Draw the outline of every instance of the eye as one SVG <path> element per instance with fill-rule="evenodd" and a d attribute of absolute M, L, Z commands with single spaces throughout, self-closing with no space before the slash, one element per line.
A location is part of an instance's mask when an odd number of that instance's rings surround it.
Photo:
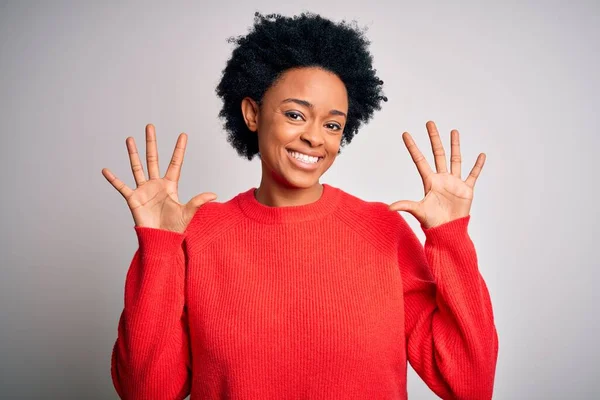
<path fill-rule="evenodd" d="M 326 126 L 329 129 L 336 131 L 341 130 L 341 126 L 339 124 L 335 123 L 327 123 Z"/>
<path fill-rule="evenodd" d="M 284 114 L 287 116 L 291 119 L 295 120 L 296 121 L 304 120 L 303 116 L 300 113 L 292 111 L 289 111 Z"/>

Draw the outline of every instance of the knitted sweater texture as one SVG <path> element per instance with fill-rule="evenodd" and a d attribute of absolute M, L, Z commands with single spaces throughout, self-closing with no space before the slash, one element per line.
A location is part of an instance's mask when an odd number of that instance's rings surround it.
<path fill-rule="evenodd" d="M 423 246 L 400 213 L 389 211 L 384 203 L 364 201 L 325 183 L 321 198 L 312 204 L 289 207 L 268 207 L 256 201 L 253 188 L 224 203 L 210 202 L 199 209 L 184 233 L 135 226 L 139 246 L 127 271 L 123 309 L 112 354 L 111 371 L 114 386 L 122 399 L 183 399 L 191 393 L 191 399 L 407 399 L 407 361 L 435 394 L 444 399 L 491 399 L 498 351 L 498 341 L 488 289 L 479 271 L 475 247 L 467 232 L 470 215 L 429 229 L 422 226 L 426 239 Z"/>

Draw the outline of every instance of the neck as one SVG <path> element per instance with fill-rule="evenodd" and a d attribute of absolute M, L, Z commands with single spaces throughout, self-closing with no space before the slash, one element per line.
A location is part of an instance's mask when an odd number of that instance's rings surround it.
<path fill-rule="evenodd" d="M 306 205 L 318 201 L 323 192 L 323 186 L 318 182 L 312 186 L 305 188 L 290 187 L 277 182 L 273 179 L 266 178 L 263 173 L 263 177 L 259 186 L 254 195 L 257 201 L 264 205 L 272 207 L 282 207 Z"/>

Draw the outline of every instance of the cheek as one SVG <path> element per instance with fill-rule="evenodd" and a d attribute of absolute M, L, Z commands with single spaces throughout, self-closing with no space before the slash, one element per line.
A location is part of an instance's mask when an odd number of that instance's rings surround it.
<path fill-rule="evenodd" d="M 284 148 L 294 141 L 295 135 L 289 128 L 281 125 L 272 124 L 262 129 L 258 136 L 258 144 L 262 162 L 272 169 L 278 169 L 282 161 L 282 157 L 286 156 Z"/>
<path fill-rule="evenodd" d="M 263 146 L 268 146 L 270 150 L 267 151 L 277 151 L 277 147 L 286 146 L 295 140 L 302 132 L 301 127 L 286 123 L 276 119 L 270 121 L 261 131 L 261 135 L 259 135 L 259 144 Z"/>
<path fill-rule="evenodd" d="M 337 155 L 339 152 L 341 145 L 342 134 L 335 136 L 330 136 L 327 140 L 326 145 L 330 153 L 333 154 Z"/>

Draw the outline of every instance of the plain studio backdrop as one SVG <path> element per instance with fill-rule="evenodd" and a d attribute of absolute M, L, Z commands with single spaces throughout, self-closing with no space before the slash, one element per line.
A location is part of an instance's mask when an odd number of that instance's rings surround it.
<path fill-rule="evenodd" d="M 0 144 L 1 158 L 0 397 L 19 399 L 116 399 L 110 376 L 110 357 L 123 304 L 124 278 L 137 245 L 132 216 L 123 198 L 100 174 L 105 166 L 134 188 L 124 138 L 133 135 L 144 158 L 144 126 L 155 123 L 163 175 L 179 132 L 190 135 L 180 185 L 180 198 L 186 203 L 195 193 L 214 191 L 222 202 L 260 183 L 260 161 L 240 159 L 228 142 L 217 115 L 221 104 L 214 91 L 232 48 L 226 38 L 247 33 L 256 11 L 291 15 L 310 10 L 337 21 L 347 19 L 367 28 L 375 65 L 389 100 L 343 152 L 322 180 L 369 201 L 421 200 L 423 184 L 400 136 L 409 130 L 432 166 L 433 159 L 424 122 L 435 120 L 448 154 L 451 128 L 461 131 L 464 178 L 480 152 L 488 154 L 486 164 L 476 186 L 469 232 L 477 249 L 479 266 L 491 294 L 500 342 L 494 399 L 599 399 L 600 355 L 598 305 L 598 192 L 600 29 L 600 2 L 480 2 L 304 1 L 298 2 L 221 0 L 216 2 L 144 2 L 110 5 L 99 2 L 1 2 L 0 7 Z M 407 388 L 411 399 L 437 399 L 411 368 Z M 413 216 L 402 213 L 422 241 L 424 236 Z"/>

